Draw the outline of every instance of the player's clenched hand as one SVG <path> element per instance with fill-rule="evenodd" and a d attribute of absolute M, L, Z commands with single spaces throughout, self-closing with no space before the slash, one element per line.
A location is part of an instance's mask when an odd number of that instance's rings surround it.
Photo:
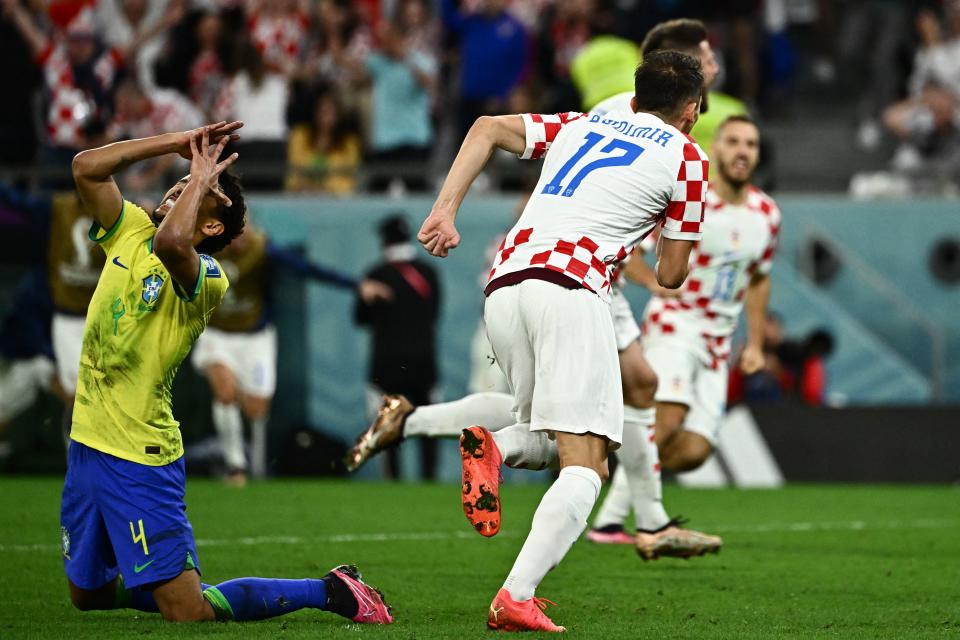
<path fill-rule="evenodd" d="M 741 355 L 740 362 L 740 367 L 744 374 L 750 375 L 762 369 L 765 363 L 765 358 L 761 348 L 753 345 L 747 345 L 744 349 Z"/>
<path fill-rule="evenodd" d="M 235 132 L 243 127 L 244 122 L 238 121 L 230 122 L 222 121 L 217 123 L 207 125 L 183 132 L 177 133 L 177 153 L 187 160 L 192 160 L 193 156 L 191 148 L 191 141 L 206 132 L 208 135 L 210 143 L 217 143 L 226 138 L 227 142 L 239 140 L 241 136 Z"/>
<path fill-rule="evenodd" d="M 433 212 L 425 220 L 418 234 L 418 240 L 430 254 L 439 257 L 447 257 L 449 250 L 459 246 L 460 237 L 450 216 Z"/>
<path fill-rule="evenodd" d="M 681 297 L 682 293 L 680 289 L 669 289 L 662 286 L 654 280 L 653 282 L 647 284 L 646 287 L 651 294 L 660 298 L 675 299 Z"/>
<path fill-rule="evenodd" d="M 217 143 L 211 147 L 209 131 L 204 127 L 201 132 L 190 139 L 191 158 L 190 181 L 197 180 L 217 198 L 227 206 L 231 207 L 232 203 L 219 187 L 219 175 L 239 157 L 235 152 L 223 160 L 218 162 L 220 156 L 230 139 L 230 135 L 222 135 Z"/>

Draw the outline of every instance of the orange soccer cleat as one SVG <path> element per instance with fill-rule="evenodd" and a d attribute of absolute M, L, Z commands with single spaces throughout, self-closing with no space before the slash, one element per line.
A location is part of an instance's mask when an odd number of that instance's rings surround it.
<path fill-rule="evenodd" d="M 472 426 L 463 430 L 460 440 L 460 446 L 462 462 L 462 504 L 465 515 L 475 529 L 484 537 L 491 537 L 499 531 L 501 518 L 499 497 L 500 471 L 502 456 L 489 430 L 480 426 Z"/>
<path fill-rule="evenodd" d="M 566 631 L 565 627 L 556 625 L 544 612 L 547 604 L 555 605 L 548 600 L 534 597 L 527 601 L 515 602 L 505 588 L 501 588 L 490 605 L 488 617 L 488 627 L 495 630 L 504 631 L 537 631 L 560 632 Z"/>

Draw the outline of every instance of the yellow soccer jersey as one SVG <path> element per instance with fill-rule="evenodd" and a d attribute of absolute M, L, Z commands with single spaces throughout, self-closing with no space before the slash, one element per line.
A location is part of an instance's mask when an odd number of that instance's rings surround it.
<path fill-rule="evenodd" d="M 73 417 L 71 439 L 120 458 L 147 465 L 162 466 L 178 459 L 183 453 L 179 424 L 172 415 L 171 388 L 176 372 L 228 288 L 228 281 L 217 260 L 201 254 L 198 280 L 193 291 L 185 292 L 176 284 L 152 249 L 156 228 L 144 210 L 125 200 L 120 218 L 108 232 L 94 223 L 89 236 L 106 251 L 107 261 L 92 297 L 87 315 Z"/>

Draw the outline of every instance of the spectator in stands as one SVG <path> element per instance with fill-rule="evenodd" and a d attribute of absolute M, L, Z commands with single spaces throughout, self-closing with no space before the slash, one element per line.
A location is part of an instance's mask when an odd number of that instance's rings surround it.
<path fill-rule="evenodd" d="M 296 72 L 301 62 L 309 32 L 309 3 L 304 0 L 253 0 L 247 11 L 247 25 L 251 41 L 262 56 L 264 65 L 268 71 L 290 76 Z"/>
<path fill-rule="evenodd" d="M 460 44 L 459 78 L 460 104 L 460 132 L 462 138 L 478 116 L 503 113 L 509 96 L 520 83 L 527 69 L 528 59 L 527 35 L 522 23 L 507 11 L 505 0 L 480 0 L 476 12 L 468 12 L 457 6 L 457 0 L 442 0 L 443 23 Z"/>
<path fill-rule="evenodd" d="M 913 71 L 909 79 L 909 94 L 907 98 L 888 107 L 883 114 L 884 125 L 903 143 L 927 159 L 954 152 L 960 144 L 960 45 L 960 2 L 954 2 L 948 13 L 950 29 L 946 32 L 938 16 L 930 9 L 921 10 L 917 16 L 916 25 L 920 46 L 916 53 Z M 922 160 L 906 151 L 900 157 L 899 169 L 916 169 Z"/>
<path fill-rule="evenodd" d="M 245 159 L 244 187 L 249 190 L 278 190 L 282 188 L 285 176 L 287 127 L 285 117 L 288 99 L 288 82 L 286 76 L 277 71 L 268 69 L 260 52 L 250 41 L 244 39 L 239 42 L 234 66 L 237 70 L 221 88 L 212 120 L 217 121 L 244 121 L 244 133 L 240 142 L 233 145 L 233 149 Z"/>
<path fill-rule="evenodd" d="M 200 126 L 206 122 L 203 116 L 186 97 L 174 90 L 155 88 L 148 92 L 133 79 L 129 78 L 123 81 L 117 88 L 115 99 L 115 117 L 108 130 L 108 135 L 111 140 L 145 138 L 161 132 L 189 130 Z M 188 172 L 190 164 L 174 153 L 146 162 L 139 163 L 121 176 L 124 190 L 128 195 L 156 190 L 174 167 L 182 174 Z"/>
<path fill-rule="evenodd" d="M 359 106 L 359 97 L 355 89 L 356 74 L 354 70 L 368 54 L 371 46 L 371 39 L 369 31 L 358 15 L 356 7 L 348 0 L 320 0 L 318 7 L 319 42 L 308 58 L 307 73 L 315 78 L 333 85 L 339 90 L 341 99 L 351 111 Z"/>
<path fill-rule="evenodd" d="M 438 52 L 438 40 L 437 25 L 425 0 L 399 0 L 396 5 L 396 26 L 406 39 L 409 52 L 418 52 L 424 56 L 436 59 Z"/>
<path fill-rule="evenodd" d="M 141 86 L 151 92 L 156 86 L 153 67 L 163 48 L 165 32 L 183 18 L 186 7 L 186 0 L 98 0 L 96 4 L 96 19 L 97 31 L 102 35 L 109 46 L 130 52 L 127 64 L 130 72 L 135 75 Z M 130 48 L 136 42 L 136 48 Z"/>
<path fill-rule="evenodd" d="M 426 163 L 429 157 L 433 133 L 431 121 L 431 93 L 434 89 L 437 67 L 435 59 L 422 51 L 411 48 L 411 42 L 396 21 L 382 23 L 379 34 L 381 47 L 368 56 L 360 72 L 372 85 L 371 135 L 369 141 L 370 159 L 384 166 L 370 186 L 377 191 L 384 188 L 388 182 L 401 180 L 408 187 L 419 190 L 426 189 Z"/>
<path fill-rule="evenodd" d="M 547 8 L 540 21 L 537 39 L 537 53 L 539 80 L 546 94 L 544 110 L 548 112 L 566 111 L 578 103 L 578 95 L 570 76 L 570 68 L 574 58 L 590 39 L 593 33 L 593 21 L 596 16 L 596 0 L 558 0 L 555 4 Z"/>
<path fill-rule="evenodd" d="M 79 10 L 60 16 L 62 27 L 51 38 L 41 29 L 35 16 L 17 0 L 3 0 L 3 15 L 14 24 L 31 49 L 43 72 L 46 92 L 46 138 L 41 160 L 47 169 L 56 172 L 62 171 L 65 177 L 54 175 L 47 185 L 57 187 L 73 183 L 69 176 L 69 167 L 74 155 L 89 144 L 90 131 L 102 131 L 109 118 L 110 94 L 124 59 L 124 53 L 116 49 L 104 48 L 97 38 L 92 10 L 86 6 L 77 6 Z"/>
<path fill-rule="evenodd" d="M 435 268 L 418 257 L 419 249 L 411 243 L 412 235 L 405 215 L 392 215 L 381 222 L 379 229 L 384 259 L 365 274 L 365 278 L 383 283 L 393 291 L 393 297 L 388 301 L 381 300 L 371 303 L 358 296 L 355 307 L 355 323 L 370 328 L 373 340 L 368 378 L 369 383 L 368 404 L 372 415 L 379 407 L 384 394 L 403 394 L 416 406 L 436 402 L 435 389 L 437 382 L 436 331 L 441 299 L 440 284 Z M 421 450 L 421 478 L 434 480 L 436 469 L 436 439 L 419 439 Z M 392 448 L 385 457 L 387 475 L 393 478 L 400 477 L 398 449 Z"/>
<path fill-rule="evenodd" d="M 155 68 L 157 83 L 162 86 L 172 87 L 187 95 L 208 120 L 212 120 L 224 85 L 228 80 L 234 61 L 236 48 L 234 43 L 235 23 L 243 18 L 238 12 L 193 11 L 173 29 L 168 39 L 163 53 Z"/>
<path fill-rule="evenodd" d="M 288 190 L 304 192 L 323 192 L 339 195 L 345 195 L 355 192 L 357 183 L 356 175 L 361 159 L 361 147 L 360 140 L 350 119 L 346 116 L 335 92 L 329 88 L 318 92 L 312 102 L 311 120 L 293 127 L 288 142 L 288 173 L 286 185 Z"/>

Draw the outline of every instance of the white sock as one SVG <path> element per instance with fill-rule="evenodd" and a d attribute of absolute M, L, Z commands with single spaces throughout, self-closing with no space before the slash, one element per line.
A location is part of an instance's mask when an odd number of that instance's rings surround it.
<path fill-rule="evenodd" d="M 601 485 L 600 477 L 594 470 L 579 466 L 569 466 L 561 470 L 559 476 L 543 497 L 534 515 L 530 532 L 503 586 L 515 601 L 526 601 L 533 597 L 537 587 L 547 573 L 559 563 L 582 532 L 599 493 Z"/>
<path fill-rule="evenodd" d="M 246 470 L 247 466 L 244 451 L 242 415 L 238 405 L 214 402 L 212 410 L 213 422 L 218 435 L 226 466 L 232 470 Z"/>
<path fill-rule="evenodd" d="M 266 476 L 267 470 L 267 425 L 269 417 L 267 415 L 251 420 L 251 472 L 254 478 L 262 478 Z"/>
<path fill-rule="evenodd" d="M 483 392 L 469 395 L 454 401 L 417 407 L 415 411 L 407 417 L 404 428 L 404 437 L 419 437 L 448 438 L 459 437 L 463 429 L 473 425 L 480 425 L 492 431 L 497 431 L 514 423 L 513 398 L 510 394 L 491 392 Z"/>
<path fill-rule="evenodd" d="M 558 454 L 556 443 L 550 439 L 547 433 L 542 431 L 531 432 L 528 424 L 514 424 L 493 433 L 493 438 L 503 458 L 504 464 L 512 468 L 520 468 L 532 470 L 541 470 L 553 465 L 558 461 Z"/>
<path fill-rule="evenodd" d="M 608 491 L 594 520 L 592 526 L 595 530 L 615 525 L 622 528 L 625 521 L 631 510 L 631 496 L 628 482 L 624 466 L 620 463 L 614 473 Z"/>
<path fill-rule="evenodd" d="M 616 453 L 624 470 L 629 488 L 630 500 L 636 520 L 636 528 L 651 531 L 661 528 L 670 521 L 662 503 L 662 488 L 659 458 L 654 429 L 655 409 L 639 409 L 625 405 L 624 410 L 625 419 L 622 446 Z"/>

